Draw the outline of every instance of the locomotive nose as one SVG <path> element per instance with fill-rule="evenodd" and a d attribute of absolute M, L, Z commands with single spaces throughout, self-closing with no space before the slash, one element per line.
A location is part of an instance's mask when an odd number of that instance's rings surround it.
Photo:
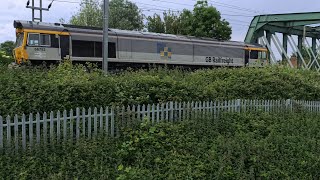
<path fill-rule="evenodd" d="M 22 55 L 21 48 L 15 48 L 13 51 L 13 56 L 16 63 L 19 64 L 21 63 Z"/>

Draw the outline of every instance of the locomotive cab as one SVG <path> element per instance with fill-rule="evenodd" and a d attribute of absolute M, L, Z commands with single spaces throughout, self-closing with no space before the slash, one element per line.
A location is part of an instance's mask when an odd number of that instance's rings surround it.
<path fill-rule="evenodd" d="M 51 62 L 57 61 L 61 61 L 69 56 L 69 45 L 70 35 L 68 32 L 64 32 L 59 29 L 50 29 L 46 27 L 41 27 L 42 23 L 26 22 L 23 24 L 19 21 L 14 21 L 14 26 L 16 29 L 16 46 L 13 52 L 16 64 L 22 64 L 31 61 L 53 61 Z M 34 27 L 39 27 L 38 29 Z M 51 26 L 54 27 L 54 25 Z"/>
<path fill-rule="evenodd" d="M 267 65 L 268 63 L 268 50 L 265 48 L 248 47 L 246 48 L 245 49 L 245 65 L 249 67 L 262 67 Z"/>
<path fill-rule="evenodd" d="M 23 30 L 24 29 L 17 29 L 16 32 L 16 40 L 15 47 L 13 51 L 14 58 L 16 63 L 19 64 L 26 62 L 27 58 L 28 60 L 28 55 L 26 51 L 26 35 Z"/>

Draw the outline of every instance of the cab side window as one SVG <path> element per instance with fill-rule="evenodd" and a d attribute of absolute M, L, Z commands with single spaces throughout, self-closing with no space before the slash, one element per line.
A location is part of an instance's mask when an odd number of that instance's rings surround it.
<path fill-rule="evenodd" d="M 28 45 L 31 46 L 50 46 L 51 44 L 50 39 L 50 35 L 46 34 L 30 33 L 28 35 Z"/>
<path fill-rule="evenodd" d="M 40 37 L 40 45 L 43 46 L 50 46 L 50 35 L 46 34 L 41 34 Z"/>
<path fill-rule="evenodd" d="M 29 33 L 28 38 L 28 45 L 31 46 L 39 46 L 40 44 L 40 38 L 39 34 L 33 34 Z"/>
<path fill-rule="evenodd" d="M 250 59 L 258 59 L 258 51 L 256 51 L 252 50 L 250 53 Z"/>
<path fill-rule="evenodd" d="M 259 59 L 266 59 L 267 57 L 266 56 L 266 52 L 260 51 L 259 52 Z"/>

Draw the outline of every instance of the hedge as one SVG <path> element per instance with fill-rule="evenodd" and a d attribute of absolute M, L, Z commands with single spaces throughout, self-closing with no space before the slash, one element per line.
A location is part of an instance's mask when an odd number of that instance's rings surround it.
<path fill-rule="evenodd" d="M 123 135 L 117 139 L 100 138 L 87 141 L 83 140 L 75 144 L 63 144 L 52 147 L 41 148 L 31 152 L 19 154 L 8 153 L 0 156 L 0 176 L 5 179 L 139 179 L 276 179 L 320 179 L 320 152 L 319 133 L 320 123 L 318 116 L 305 113 L 292 113 L 270 114 L 259 112 L 240 114 L 223 114 L 219 120 L 197 119 L 176 124 L 162 123 L 152 127 L 149 122 L 142 123 L 139 128 L 127 129 Z"/>
<path fill-rule="evenodd" d="M 198 70 L 194 72 L 176 69 L 174 70 L 160 69 L 133 71 L 125 71 L 120 73 L 105 75 L 99 71 L 94 71 L 90 73 L 86 72 L 82 66 L 72 66 L 69 62 L 50 69 L 32 68 L 24 67 L 16 69 L 9 69 L 5 66 L 0 67 L 0 115 L 15 114 L 70 109 L 78 107 L 96 107 L 114 105 L 125 105 L 155 103 L 171 101 L 193 101 L 223 99 L 285 99 L 316 100 L 320 100 L 320 76 L 317 72 L 292 69 L 281 67 L 251 68 Z"/>

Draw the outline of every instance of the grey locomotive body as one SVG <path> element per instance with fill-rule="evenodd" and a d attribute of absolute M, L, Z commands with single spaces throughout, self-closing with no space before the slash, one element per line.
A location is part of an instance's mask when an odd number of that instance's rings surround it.
<path fill-rule="evenodd" d="M 109 29 L 109 62 L 115 65 L 124 65 L 133 64 L 137 65 L 156 64 L 163 64 L 185 66 L 228 66 L 232 67 L 253 66 L 263 66 L 267 64 L 267 49 L 258 45 L 246 44 L 241 42 L 225 41 L 218 41 L 208 38 L 198 38 L 174 35 L 144 32 Z M 102 62 L 102 50 L 103 33 L 102 29 L 60 24 L 38 23 L 22 21 L 15 21 L 14 25 L 18 32 L 23 33 L 26 44 L 20 42 L 21 46 L 25 46 L 27 57 L 23 58 L 26 61 L 59 61 L 65 59 L 69 59 L 76 62 Z M 46 35 L 48 40 L 45 43 Z"/>

